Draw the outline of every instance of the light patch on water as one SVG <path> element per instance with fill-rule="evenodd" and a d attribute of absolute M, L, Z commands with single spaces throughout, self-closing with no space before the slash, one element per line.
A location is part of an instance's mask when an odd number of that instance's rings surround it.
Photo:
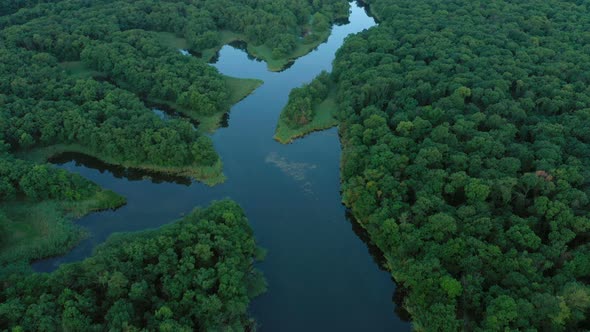
<path fill-rule="evenodd" d="M 309 194 L 313 194 L 312 184 L 307 178 L 307 172 L 310 170 L 316 169 L 317 165 L 309 163 L 301 162 L 292 162 L 288 161 L 285 157 L 280 156 L 275 152 L 271 152 L 266 156 L 265 162 L 272 164 L 279 168 L 282 172 L 296 181 L 302 183 L 301 188 L 302 186 L 303 191 Z"/>
<path fill-rule="evenodd" d="M 191 55 L 189 51 L 184 49 L 179 49 L 179 51 L 182 55 L 186 56 L 190 56 Z"/>

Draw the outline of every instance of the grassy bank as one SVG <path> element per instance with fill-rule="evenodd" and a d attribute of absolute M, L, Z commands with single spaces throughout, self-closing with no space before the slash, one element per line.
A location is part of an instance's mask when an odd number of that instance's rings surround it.
<path fill-rule="evenodd" d="M 312 51 L 327 40 L 331 33 L 331 29 L 327 30 L 327 31 L 320 33 L 316 41 L 309 43 L 305 43 L 299 40 L 294 50 L 287 56 L 280 58 L 274 58 L 272 55 L 272 49 L 265 45 L 253 46 L 252 44 L 244 34 L 237 33 L 229 31 L 220 31 L 220 44 L 213 48 L 202 51 L 201 56 L 205 61 L 209 61 L 213 60 L 221 48 L 225 45 L 238 41 L 244 42 L 247 44 L 246 51 L 250 55 L 265 62 L 267 65 L 269 71 L 277 72 L 285 69 L 291 63 L 298 58 L 304 56 Z"/>
<path fill-rule="evenodd" d="M 96 211 L 116 208 L 125 204 L 125 199 L 112 191 L 100 190 L 92 197 L 81 201 L 72 202 L 68 201 L 51 201 L 37 202 L 17 201 L 7 202 L 0 204 L 0 227 L 2 231 L 0 245 L 0 264 L 22 261 L 29 261 L 62 254 L 68 251 L 85 236 L 85 232 L 73 223 L 72 219 L 81 217 L 91 212 Z"/>
<path fill-rule="evenodd" d="M 204 61 L 210 62 L 215 58 L 222 47 L 231 43 L 239 41 L 247 44 L 247 53 L 250 55 L 267 63 L 268 70 L 275 72 L 283 70 L 296 59 L 309 53 L 327 40 L 331 33 L 332 29 L 321 32 L 316 32 L 317 36 L 316 41 L 310 43 L 306 43 L 301 40 L 298 41 L 296 46 L 292 52 L 285 57 L 275 58 L 272 55 L 272 49 L 265 45 L 254 46 L 251 40 L 249 40 L 245 34 L 226 30 L 219 31 L 219 43 L 215 47 L 203 50 L 191 50 L 199 54 Z M 179 37 L 172 33 L 166 32 L 156 32 L 157 37 L 163 45 L 176 49 L 185 50 L 191 49 L 185 38 Z M 347 17 L 337 18 L 344 19 Z M 311 29 L 308 25 L 306 28 Z"/>
<path fill-rule="evenodd" d="M 184 176 L 193 178 L 206 184 L 211 186 L 225 182 L 225 177 L 222 172 L 222 162 L 218 161 L 215 165 L 211 166 L 191 165 L 193 166 L 180 167 L 164 166 L 145 164 L 140 164 L 128 161 L 122 161 L 106 157 L 101 154 L 90 151 L 84 146 L 73 144 L 59 144 L 46 147 L 38 148 L 23 152 L 18 155 L 21 158 L 37 162 L 44 162 L 52 157 L 66 152 L 81 153 L 100 160 L 107 164 L 149 171 L 178 176 Z"/>
<path fill-rule="evenodd" d="M 171 108 L 189 118 L 199 122 L 199 130 L 205 133 L 210 133 L 219 128 L 223 116 L 231 106 L 237 103 L 245 98 L 263 84 L 263 81 L 255 79 L 247 79 L 224 76 L 224 79 L 230 91 L 230 96 L 228 102 L 228 109 L 221 110 L 215 114 L 206 116 L 199 114 L 193 110 L 182 107 L 175 103 L 165 100 L 154 98 L 147 98 L 147 102 L 154 104 L 165 105 Z M 106 77 L 107 75 L 89 68 L 79 61 L 73 62 L 64 62 L 59 65 L 70 75 L 75 78 L 81 78 Z M 117 82 L 122 87 L 126 86 L 120 82 Z M 176 41 L 177 44 L 181 42 Z"/>
<path fill-rule="evenodd" d="M 313 132 L 328 129 L 338 125 L 338 121 L 334 116 L 337 110 L 337 104 L 332 95 L 314 108 L 315 114 L 313 120 L 304 126 L 293 128 L 288 125 L 284 115 L 284 113 L 282 113 L 279 119 L 274 138 L 276 140 L 283 144 L 289 144 L 294 140 Z"/>
<path fill-rule="evenodd" d="M 188 108 L 182 107 L 176 103 L 161 99 L 153 98 L 148 98 L 147 101 L 154 104 L 164 105 L 176 111 L 184 116 L 199 122 L 198 130 L 204 133 L 211 133 L 218 129 L 224 114 L 228 112 L 229 108 L 240 101 L 244 99 L 248 96 L 264 83 L 263 81 L 255 79 L 248 79 L 236 78 L 228 76 L 224 76 L 224 79 L 230 90 L 230 94 L 228 102 L 228 108 L 211 115 L 203 115 Z"/>
<path fill-rule="evenodd" d="M 246 39 L 245 35 L 226 30 L 223 30 L 219 32 L 220 41 L 218 45 L 212 48 L 207 49 L 200 51 L 201 58 L 207 62 L 211 62 L 217 55 L 220 50 L 223 46 L 231 43 L 237 41 L 245 41 Z"/>
<path fill-rule="evenodd" d="M 286 57 L 276 59 L 272 57 L 272 50 L 265 45 L 248 47 L 248 52 L 255 57 L 264 60 L 267 64 L 269 70 L 275 72 L 283 70 L 291 64 L 295 60 L 300 57 L 305 56 L 327 40 L 331 33 L 331 29 L 321 33 L 317 40 L 311 43 L 304 43 L 300 40 L 294 50 Z"/>
<path fill-rule="evenodd" d="M 230 90 L 229 104 L 233 106 L 247 97 L 263 84 L 263 80 L 251 79 L 246 79 L 223 76 Z M 210 133 L 219 128 L 222 118 L 226 111 L 223 111 L 210 116 L 198 116 L 194 117 L 199 123 L 199 130 L 204 133 Z M 182 113 L 181 109 L 178 110 Z"/>
<path fill-rule="evenodd" d="M 230 97 L 230 104 L 232 105 L 237 103 L 244 99 L 248 96 L 264 83 L 262 80 L 254 79 L 248 79 L 236 78 L 228 76 L 224 76 L 225 80 L 231 92 Z"/>

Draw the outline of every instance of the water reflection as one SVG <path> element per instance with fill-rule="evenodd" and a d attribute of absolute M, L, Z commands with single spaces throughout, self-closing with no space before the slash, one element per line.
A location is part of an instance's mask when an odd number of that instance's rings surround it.
<path fill-rule="evenodd" d="M 137 181 L 150 180 L 153 184 L 167 183 L 171 183 L 189 186 L 192 182 L 191 178 L 169 175 L 157 172 L 153 172 L 137 169 L 124 167 L 105 163 L 98 159 L 81 153 L 66 152 L 52 157 L 48 161 L 51 163 L 62 166 L 72 162 L 77 167 L 83 167 L 97 170 L 101 173 L 110 172 L 115 178 L 124 179 L 131 181 Z"/>
<path fill-rule="evenodd" d="M 394 310 L 396 315 L 403 321 L 407 322 L 411 322 L 411 317 L 410 313 L 406 310 L 404 306 L 405 298 L 407 297 L 409 290 L 402 285 L 398 284 L 395 289 L 393 295 L 392 300 L 395 304 L 395 308 Z"/>
<path fill-rule="evenodd" d="M 229 122 L 230 116 L 229 112 L 227 112 L 223 114 L 219 124 L 221 128 L 225 128 L 229 127 Z"/>
<path fill-rule="evenodd" d="M 172 119 L 176 120 L 187 121 L 192 125 L 194 129 L 198 128 L 199 124 L 198 120 L 190 118 L 184 116 L 173 108 L 169 106 L 164 104 L 152 103 L 144 99 L 144 103 L 148 108 L 152 109 L 153 113 L 159 117 L 164 120 L 168 120 Z"/>
<path fill-rule="evenodd" d="M 245 41 L 237 40 L 229 43 L 226 45 L 235 49 L 243 51 L 247 55 L 247 59 L 253 61 L 259 62 L 261 63 L 265 63 L 265 61 L 255 56 L 248 51 L 248 45 Z M 291 68 L 295 63 L 297 59 L 291 59 L 279 70 L 275 73 L 280 73 L 285 71 Z M 221 55 L 222 48 L 213 56 L 209 62 L 211 64 L 217 64 Z M 313 51 L 317 50 L 317 47 L 312 50 Z"/>
<path fill-rule="evenodd" d="M 355 3 L 356 6 L 363 9 L 364 10 L 366 15 L 368 16 L 372 16 L 372 17 L 376 24 L 377 24 L 381 23 L 377 17 L 372 15 L 369 3 L 366 3 L 362 0 L 356 0 Z"/>
<path fill-rule="evenodd" d="M 259 62 L 264 62 L 264 60 L 257 57 L 248 52 L 247 45 L 246 41 L 237 40 L 229 43 L 228 45 L 240 50 L 244 51 L 247 55 L 249 60 L 251 60 Z"/>
<path fill-rule="evenodd" d="M 390 273 L 385 267 L 386 265 L 386 260 L 382 251 L 372 242 L 366 229 L 363 228 L 356 220 L 350 209 L 346 209 L 345 217 L 350 224 L 354 232 L 365 244 L 371 257 L 380 270 Z M 395 289 L 392 296 L 392 300 L 395 305 L 394 312 L 402 321 L 411 322 L 411 317 L 408 311 L 403 307 L 404 301 L 407 295 L 408 291 L 406 288 L 398 284 Z M 392 282 L 396 282 L 395 281 L 392 277 Z"/>

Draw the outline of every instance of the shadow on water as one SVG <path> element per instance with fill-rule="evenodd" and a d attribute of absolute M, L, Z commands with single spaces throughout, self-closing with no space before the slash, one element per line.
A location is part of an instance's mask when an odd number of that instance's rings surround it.
<path fill-rule="evenodd" d="M 370 7 L 370 5 L 361 0 L 356 0 L 355 3 L 357 7 L 362 8 L 365 12 L 367 16 L 371 16 L 372 15 Z M 372 17 L 376 24 L 380 24 L 381 23 L 377 17 L 372 16 Z"/>
<path fill-rule="evenodd" d="M 200 124 L 198 120 L 190 118 L 184 116 L 173 108 L 165 104 L 151 103 L 147 100 L 143 100 L 144 104 L 149 108 L 159 117 L 164 120 L 168 120 L 171 119 L 187 121 L 195 128 L 198 128 L 199 124 Z"/>
<path fill-rule="evenodd" d="M 230 116 L 229 112 L 225 113 L 224 113 L 220 121 L 220 127 L 223 128 L 228 128 L 229 126 L 229 122 Z"/>
<path fill-rule="evenodd" d="M 345 217 L 351 225 L 353 231 L 363 242 L 366 246 L 370 255 L 373 259 L 374 262 L 380 270 L 390 273 L 386 268 L 386 260 L 383 253 L 372 241 L 366 229 L 365 229 L 357 222 L 355 217 L 349 209 L 346 209 L 345 213 Z M 411 322 L 411 317 L 408 311 L 404 309 L 403 304 L 408 292 L 406 288 L 401 285 L 397 284 L 392 296 L 392 300 L 395 304 L 395 313 L 403 322 Z M 392 277 L 392 282 L 395 282 Z"/>
<path fill-rule="evenodd" d="M 143 170 L 131 168 L 127 168 L 120 166 L 107 164 L 96 158 L 80 153 L 67 152 L 51 157 L 48 162 L 58 165 L 63 165 L 72 162 L 74 163 L 75 167 L 83 167 L 97 170 L 101 173 L 110 172 L 112 176 L 118 179 L 125 179 L 131 181 L 135 181 L 150 180 L 153 184 L 171 183 L 188 186 L 193 182 L 189 177 L 182 177 L 169 175 L 157 172 L 151 172 Z"/>
<path fill-rule="evenodd" d="M 245 51 L 243 52 L 247 54 L 248 59 L 251 60 L 259 62 L 264 62 L 264 60 L 257 57 L 248 52 L 247 46 L 246 42 L 240 40 L 236 40 L 229 43 L 228 45 L 240 50 Z"/>
<path fill-rule="evenodd" d="M 256 57 L 250 53 L 248 51 L 247 47 L 247 43 L 244 41 L 239 40 L 235 40 L 227 44 L 227 45 L 239 50 L 241 50 L 247 55 L 247 59 L 253 61 L 259 62 L 263 62 L 265 61 L 261 59 Z M 216 64 L 219 62 L 221 54 L 221 49 L 215 53 L 215 55 L 209 60 L 209 64 Z"/>
<path fill-rule="evenodd" d="M 349 18 L 340 18 L 335 20 L 334 23 L 335 26 L 343 26 L 349 24 L 350 22 Z"/>
<path fill-rule="evenodd" d="M 293 67 L 296 61 L 297 60 L 291 59 L 293 60 L 288 60 L 290 61 L 286 64 L 284 66 L 281 70 L 277 71 L 279 73 L 283 72 Z"/>
<path fill-rule="evenodd" d="M 247 55 L 247 59 L 253 61 L 261 63 L 265 62 L 264 60 L 255 56 L 248 51 L 248 45 L 245 41 L 238 40 L 228 43 L 227 45 L 237 50 L 241 50 Z M 285 71 L 291 68 L 295 63 L 297 59 L 293 59 L 286 63 L 281 70 L 276 71 L 276 73 L 280 73 Z M 217 64 L 219 61 L 222 49 L 220 49 L 211 59 L 208 64 Z M 313 51 L 317 50 L 317 46 Z"/>

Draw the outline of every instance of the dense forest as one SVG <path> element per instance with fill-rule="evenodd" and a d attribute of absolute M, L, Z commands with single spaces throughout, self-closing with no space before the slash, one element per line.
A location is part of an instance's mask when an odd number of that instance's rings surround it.
<path fill-rule="evenodd" d="M 583 1 L 559 1 L 367 0 L 381 25 L 349 38 L 338 52 L 331 78 L 336 87 L 343 149 L 342 165 L 343 199 L 383 253 L 394 279 L 409 291 L 404 301 L 417 331 L 491 330 L 566 331 L 590 329 L 590 222 L 589 218 L 590 170 L 590 7 Z M 306 119 L 306 111 L 292 119 Z"/>
<path fill-rule="evenodd" d="M 119 207 L 125 200 L 111 192 L 105 191 L 81 177 L 57 170 L 46 164 L 47 158 L 66 152 L 82 153 L 109 164 L 189 177 L 214 185 L 224 180 L 221 162 L 210 139 L 202 128 L 183 118 L 162 119 L 152 112 L 150 105 L 161 104 L 174 109 L 177 113 L 201 123 L 211 117 L 217 122 L 229 107 L 257 87 L 261 82 L 224 77 L 199 54 L 213 54 L 224 44 L 233 40 L 242 40 L 250 46 L 269 51 L 269 58 L 288 57 L 304 45 L 310 48 L 327 36 L 331 23 L 348 15 L 349 4 L 344 0 L 300 1 L 290 0 L 272 1 L 172 1 L 72 0 L 22 1 L 0 0 L 0 159 L 0 251 L 0 263 L 35 259 L 64 252 L 84 235 L 68 221 L 94 210 Z"/>
<path fill-rule="evenodd" d="M 386 267 L 405 292 L 403 304 L 416 331 L 573 331 L 590 329 L 590 32 L 590 9 L 584 1 L 562 0 L 501 1 L 433 0 L 363 0 L 381 25 L 348 38 L 337 54 L 332 74 L 322 73 L 316 80 L 292 92 L 277 131 L 283 141 L 332 124 L 336 115 L 343 146 L 341 170 L 343 200 L 383 254 Z M 31 274 L 21 267 L 32 260 L 66 251 L 85 235 L 69 220 L 94 210 L 115 208 L 125 203 L 123 198 L 83 178 L 46 164 L 47 158 L 62 152 L 80 152 L 110 164 L 187 176 L 213 184 L 222 182 L 221 161 L 203 129 L 182 118 L 161 119 L 149 107 L 160 103 L 197 122 L 227 112 L 240 92 L 250 93 L 247 82 L 223 76 L 206 62 L 226 43 L 236 41 L 247 42 L 247 51 L 280 69 L 289 60 L 313 48 L 326 37 L 332 23 L 348 15 L 346 0 L 193 0 L 117 0 L 0 0 L 0 278 L 0 330 L 158 330 L 171 331 L 252 330 L 257 326 L 247 315 L 249 301 L 265 289 L 265 283 L 252 264 L 261 256 L 241 208 L 226 200 L 155 231 L 115 236 L 83 262 L 65 265 L 52 274 Z"/>
<path fill-rule="evenodd" d="M 0 291 L 0 329 L 16 331 L 185 331 L 240 331 L 256 329 L 256 323 L 248 317 L 248 307 L 250 300 L 265 290 L 265 282 L 260 272 L 253 268 L 253 263 L 263 253 L 256 245 L 250 228 L 242 210 L 236 203 L 222 200 L 205 209 L 198 209 L 179 221 L 156 230 L 139 233 L 117 235 L 98 248 L 94 256 L 81 262 L 64 265 L 51 274 L 33 274 L 26 277 L 15 275 L 5 280 Z"/>
<path fill-rule="evenodd" d="M 76 174 L 70 174 L 63 170 L 14 158 L 5 152 L 0 152 L 0 276 L 6 265 L 63 253 L 75 244 L 85 235 L 82 230 L 71 223 L 67 218 L 78 217 L 90 211 L 116 208 L 125 203 L 125 199 L 110 191 L 101 189 L 96 185 Z"/>

